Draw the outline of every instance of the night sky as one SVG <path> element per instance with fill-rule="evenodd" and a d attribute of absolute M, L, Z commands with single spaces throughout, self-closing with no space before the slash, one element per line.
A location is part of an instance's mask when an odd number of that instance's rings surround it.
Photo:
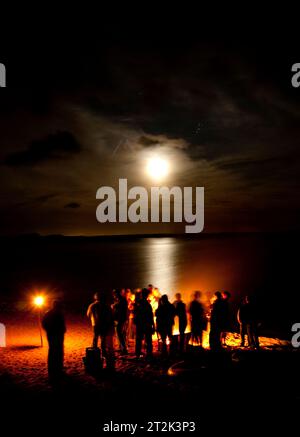
<path fill-rule="evenodd" d="M 151 26 L 140 23 L 138 28 L 131 28 L 125 21 L 107 23 L 91 33 L 65 32 L 64 36 L 48 36 L 45 40 L 37 33 L 32 39 L 7 37 L 8 44 L 0 47 L 0 62 L 5 63 L 7 71 L 7 88 L 0 88 L 0 235 L 27 233 L 78 235 L 183 232 L 183 226 L 171 224 L 101 224 L 96 221 L 96 190 L 103 185 L 116 186 L 119 178 L 128 178 L 129 185 L 154 185 L 145 171 L 145 160 L 153 154 L 166 157 L 170 164 L 170 174 L 163 184 L 169 186 L 205 186 L 205 232 L 299 231 L 300 215 L 299 177 L 300 163 L 300 89 L 291 87 L 292 64 L 300 61 L 297 40 L 291 32 L 283 34 L 283 25 L 259 29 L 253 25 L 242 31 L 243 23 L 236 29 L 223 27 L 207 30 L 200 21 L 184 29 L 153 22 Z"/>

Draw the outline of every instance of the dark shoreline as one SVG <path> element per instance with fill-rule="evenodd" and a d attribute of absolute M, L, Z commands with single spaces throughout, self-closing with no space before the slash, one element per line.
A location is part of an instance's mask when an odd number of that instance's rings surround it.
<path fill-rule="evenodd" d="M 213 238 L 225 238 L 256 237 L 272 237 L 276 236 L 281 237 L 300 237 L 300 230 L 291 231 L 249 232 L 223 232 L 211 233 L 205 232 L 197 234 L 170 233 L 160 234 L 121 234 L 99 235 L 73 235 L 53 234 L 45 235 L 37 233 L 29 234 L 5 235 L 0 235 L 0 241 L 9 241 L 48 240 L 59 241 L 64 239 L 69 240 L 82 240 L 93 241 L 91 240 L 99 241 L 110 240 L 114 241 L 118 240 L 122 241 L 149 238 L 173 238 L 187 240 L 192 240 L 197 239 L 197 240 Z"/>

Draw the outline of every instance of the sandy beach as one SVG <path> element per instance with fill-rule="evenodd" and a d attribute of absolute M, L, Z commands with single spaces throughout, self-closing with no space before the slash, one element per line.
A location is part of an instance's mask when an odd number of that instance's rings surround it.
<path fill-rule="evenodd" d="M 165 420 L 198 418 L 201 428 L 211 430 L 215 423 L 214 415 L 216 407 L 221 418 L 235 417 L 239 409 L 243 415 L 252 406 L 252 397 L 256 398 L 256 411 L 262 413 L 268 406 L 274 412 L 277 408 L 281 410 L 300 401 L 300 393 L 297 375 L 300 354 L 286 341 L 276 338 L 260 337 L 261 351 L 254 351 L 239 347 L 240 339 L 237 333 L 228 334 L 226 347 L 222 353 L 212 353 L 208 348 L 208 333 L 204 332 L 204 350 L 191 344 L 185 355 L 166 358 L 160 356 L 158 341 L 154 337 L 154 357 L 150 362 L 144 358 L 137 361 L 134 354 L 134 340 L 129 341 L 129 355 L 123 356 L 116 351 L 116 371 L 113 375 L 103 370 L 97 375 L 87 374 L 83 364 L 85 349 L 91 345 L 92 333 L 88 319 L 83 315 L 67 315 L 67 332 L 65 338 L 65 376 L 59 384 L 54 386 L 49 383 L 47 372 L 47 340 L 43 332 L 44 347 L 40 347 L 40 337 L 36 312 L 25 311 L 2 315 L 1 322 L 5 323 L 7 332 L 7 346 L 0 349 L 0 385 L 3 400 L 3 417 L 8 427 L 13 423 L 16 430 L 37 435 L 42 431 L 62 432 L 73 435 L 79 431 L 97 436 L 100 429 L 107 420 L 141 422 L 154 419 Z M 15 420 L 14 409 L 18 409 L 18 421 Z M 228 414 L 234 404 L 234 412 Z M 114 345 L 118 350 L 117 340 Z"/>
<path fill-rule="evenodd" d="M 0 348 L 0 376 L 7 375 L 18 385 L 24 388 L 34 390 L 51 390 L 48 380 L 46 363 L 47 359 L 47 343 L 45 334 L 43 331 L 44 347 L 40 347 L 40 339 L 36 314 L 27 314 L 22 318 L 10 317 L 6 324 L 7 336 L 7 348 Z M 91 345 L 92 333 L 88 320 L 79 316 L 71 316 L 67 322 L 67 331 L 65 339 L 65 366 L 67 374 L 73 378 L 79 383 L 93 390 L 97 388 L 97 381 L 85 373 L 82 359 L 85 354 L 85 349 Z M 151 366 L 151 368 L 143 361 L 136 363 L 134 359 L 134 341 L 130 341 L 128 356 L 124 357 L 117 353 L 117 371 L 145 378 L 150 376 L 154 378 L 166 372 L 165 366 L 171 363 L 165 362 L 162 368 Z M 261 337 L 260 342 L 263 350 L 290 350 L 289 342 L 275 338 Z M 239 350 L 240 339 L 237 333 L 229 333 L 227 339 L 228 349 Z M 157 340 L 153 340 L 155 355 L 159 361 L 159 356 Z M 204 332 L 204 347 L 208 349 L 208 333 Z M 118 349 L 117 339 L 114 346 Z"/>

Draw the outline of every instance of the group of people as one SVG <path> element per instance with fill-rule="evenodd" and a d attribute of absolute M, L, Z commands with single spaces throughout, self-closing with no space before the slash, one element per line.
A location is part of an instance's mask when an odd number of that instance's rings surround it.
<path fill-rule="evenodd" d="M 135 294 L 134 304 L 128 294 L 131 294 L 130 290 L 114 290 L 113 295 L 96 293 L 94 302 L 88 308 L 87 315 L 91 321 L 94 330 L 93 347 L 98 347 L 99 337 L 101 341 L 101 349 L 108 362 L 113 362 L 114 350 L 114 335 L 116 334 L 122 354 L 127 354 L 128 339 L 132 334 L 132 321 L 134 325 L 135 353 L 137 359 L 141 357 L 144 342 L 147 357 L 151 357 L 153 350 L 153 334 L 157 334 L 158 341 L 161 346 L 162 355 L 167 355 L 169 345 L 169 351 L 183 353 L 190 342 L 195 345 L 203 346 L 203 331 L 207 329 L 208 322 L 210 323 L 209 342 L 211 350 L 219 350 L 226 345 L 227 332 L 232 330 L 232 317 L 230 305 L 230 293 L 227 291 L 215 293 L 213 302 L 208 312 L 204 307 L 201 301 L 201 294 L 198 290 L 193 294 L 193 299 L 187 306 L 183 301 L 180 293 L 175 294 L 175 301 L 171 303 L 167 295 L 163 295 L 159 298 L 157 309 L 154 310 L 149 300 L 154 288 L 150 285 Z M 248 345 L 252 348 L 259 348 L 259 343 L 257 331 L 258 321 L 255 308 L 248 295 L 242 302 L 238 311 L 238 321 L 240 325 L 241 347 L 245 347 L 245 336 L 248 336 Z M 176 316 L 178 320 L 178 336 L 173 334 Z M 188 315 L 190 320 L 190 332 L 186 333 L 188 322 Z"/>
<path fill-rule="evenodd" d="M 146 351 L 146 357 L 151 357 L 153 352 L 153 334 L 156 333 L 162 355 L 168 355 L 168 346 L 170 353 L 183 353 L 189 343 L 202 346 L 203 340 L 203 332 L 210 322 L 209 343 L 211 350 L 219 351 L 226 343 L 226 336 L 232 326 L 232 317 L 230 305 L 230 293 L 226 291 L 222 292 L 216 292 L 209 309 L 205 309 L 201 301 L 201 291 L 194 292 L 193 299 L 187 306 L 183 301 L 180 293 L 175 294 L 175 300 L 172 304 L 166 294 L 159 297 L 157 307 L 154 311 L 149 299 L 153 294 L 153 285 L 149 286 L 133 294 L 130 290 L 115 290 L 111 293 L 95 293 L 94 302 L 89 305 L 87 315 L 93 328 L 93 337 L 92 348 L 98 348 L 99 342 L 102 354 L 106 361 L 106 367 L 114 369 L 115 361 L 115 355 L 114 338 L 117 337 L 121 354 L 127 354 L 129 339 L 135 339 L 135 354 L 137 358 L 142 357 L 143 343 Z M 49 347 L 48 364 L 49 376 L 56 375 L 62 371 L 63 365 L 63 345 L 66 329 L 63 314 L 59 302 L 55 301 L 51 310 L 46 313 L 42 321 L 43 328 L 46 330 Z M 237 315 L 237 319 L 240 325 L 241 347 L 245 347 L 245 337 L 248 336 L 248 346 L 252 348 L 259 348 L 259 342 L 257 330 L 258 324 L 258 319 L 255 307 L 247 295 L 241 303 Z M 178 335 L 173 335 L 176 317 L 178 322 Z M 190 319 L 190 332 L 185 333 Z"/>

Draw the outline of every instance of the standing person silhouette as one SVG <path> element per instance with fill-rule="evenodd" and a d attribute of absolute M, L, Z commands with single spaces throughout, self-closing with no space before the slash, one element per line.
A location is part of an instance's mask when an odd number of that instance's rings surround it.
<path fill-rule="evenodd" d="M 259 349 L 259 344 L 258 325 L 259 327 L 257 309 L 248 295 L 243 300 L 238 311 L 237 317 L 240 325 L 241 347 L 244 347 L 245 343 L 245 334 L 247 334 L 248 340 L 248 347 L 255 349 Z"/>
<path fill-rule="evenodd" d="M 248 298 L 247 296 L 242 299 L 242 300 L 237 313 L 237 319 L 240 326 L 240 338 L 241 340 L 240 347 L 244 347 L 245 345 L 245 337 L 247 334 L 247 302 Z M 248 345 L 249 343 L 249 338 L 248 340 Z"/>
<path fill-rule="evenodd" d="M 126 334 L 127 341 L 129 344 L 130 340 L 135 340 L 135 326 L 134 322 L 135 294 L 129 289 L 127 289 L 126 295 L 127 299 L 128 309 L 128 320 Z"/>
<path fill-rule="evenodd" d="M 113 370 L 115 366 L 115 362 L 113 342 L 114 334 L 114 322 L 113 311 L 111 305 L 111 297 L 103 293 L 96 293 L 94 296 L 94 301 L 88 308 L 87 313 L 87 317 L 90 319 L 94 332 L 92 347 L 97 349 L 99 336 L 101 343 L 101 351 L 103 356 L 106 360 L 106 367 Z"/>
<path fill-rule="evenodd" d="M 136 356 L 138 359 L 141 355 L 142 343 L 145 338 L 147 354 L 147 358 L 151 358 L 153 349 L 152 340 L 152 335 L 155 331 L 153 313 L 152 308 L 150 304 L 147 299 L 149 294 L 149 290 L 144 288 L 140 294 L 140 297 L 136 300 L 134 312 L 134 320 L 136 327 Z"/>
<path fill-rule="evenodd" d="M 221 350 L 222 348 L 221 339 L 221 335 L 224 324 L 224 307 L 222 299 L 222 295 L 218 290 L 215 294 L 216 299 L 212 306 L 210 324 L 211 324 L 209 338 L 210 348 L 213 350 Z"/>
<path fill-rule="evenodd" d="M 189 309 L 189 311 L 191 319 L 191 336 L 192 342 L 202 345 L 203 330 L 205 318 L 204 317 L 204 312 L 203 307 L 200 301 L 201 293 L 200 291 L 195 291 L 194 296 L 194 298 L 190 304 Z"/>
<path fill-rule="evenodd" d="M 177 293 L 175 296 L 176 299 L 173 304 L 175 310 L 175 314 L 178 318 L 179 330 L 180 339 L 179 344 L 179 349 L 180 353 L 184 352 L 185 346 L 185 332 L 187 325 L 187 320 L 186 305 L 182 300 L 181 294 Z"/>
<path fill-rule="evenodd" d="M 127 348 L 126 341 L 126 324 L 128 320 L 129 311 L 128 310 L 128 305 L 126 297 L 122 294 L 121 290 L 115 290 L 114 292 L 115 302 L 113 306 L 114 313 L 114 317 L 116 324 L 116 331 L 122 354 L 128 354 Z"/>
<path fill-rule="evenodd" d="M 222 331 L 221 335 L 222 345 L 226 347 L 226 342 L 227 334 L 231 329 L 231 317 L 230 304 L 229 302 L 231 295 L 228 291 L 224 291 L 223 293 L 222 291 L 223 314 Z"/>
<path fill-rule="evenodd" d="M 45 331 L 46 331 L 49 349 L 48 352 L 48 371 L 49 379 L 54 382 L 58 380 L 62 376 L 63 372 L 64 350 L 64 337 L 66 329 L 65 321 L 60 302 L 54 300 L 51 308 L 44 316 L 42 320 L 42 325 Z"/>
<path fill-rule="evenodd" d="M 167 354 L 167 345 L 166 340 L 169 339 L 170 343 L 170 349 L 172 349 L 173 341 L 173 332 L 172 334 L 174 322 L 175 312 L 174 306 L 170 303 L 166 294 L 160 298 L 158 307 L 155 314 L 156 316 L 156 321 L 157 331 L 161 337 L 162 343 L 162 353 L 163 355 Z"/>

